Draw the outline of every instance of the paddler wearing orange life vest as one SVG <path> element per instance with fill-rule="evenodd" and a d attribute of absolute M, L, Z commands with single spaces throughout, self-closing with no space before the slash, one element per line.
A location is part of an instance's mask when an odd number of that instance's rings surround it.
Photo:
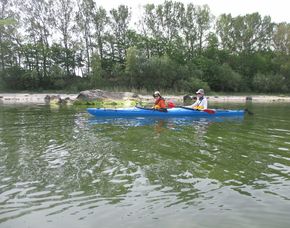
<path fill-rule="evenodd" d="M 196 93 L 197 96 L 197 100 L 191 105 L 186 107 L 194 108 L 192 109 L 202 110 L 207 109 L 208 104 L 207 101 L 206 96 L 205 98 L 204 94 L 205 96 L 204 91 L 203 89 L 199 89 Z"/>
<path fill-rule="evenodd" d="M 153 108 L 156 109 L 161 109 L 166 110 L 166 107 L 165 100 L 161 95 L 159 91 L 155 91 L 153 95 L 154 99 L 155 97 L 155 102 Z"/>

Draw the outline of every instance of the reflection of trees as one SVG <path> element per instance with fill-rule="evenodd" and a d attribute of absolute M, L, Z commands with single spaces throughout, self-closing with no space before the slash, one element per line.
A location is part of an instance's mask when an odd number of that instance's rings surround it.
<path fill-rule="evenodd" d="M 196 196 L 193 192 L 198 191 L 195 187 L 196 179 L 211 180 L 223 186 L 228 186 L 242 194 L 251 195 L 244 186 L 255 189 L 263 188 L 265 183 L 270 183 L 276 179 L 262 172 L 268 172 L 269 167 L 267 162 L 258 162 L 264 160 L 269 162 L 268 154 L 264 153 L 267 148 L 266 139 L 264 146 L 256 142 L 256 136 L 249 134 L 249 127 L 254 128 L 256 124 L 250 123 L 245 125 L 238 121 L 226 121 L 224 122 L 214 122 L 206 123 L 194 122 L 190 125 L 184 125 L 179 129 L 170 123 L 170 128 L 178 130 L 169 130 L 167 127 L 168 123 L 162 122 L 163 131 L 157 131 L 149 126 L 142 129 L 142 131 L 138 128 L 130 128 L 122 137 L 114 136 L 114 141 L 118 141 L 123 147 L 127 148 L 125 153 L 119 153 L 119 160 L 125 161 L 129 156 L 134 164 L 139 164 L 150 184 L 155 185 L 160 185 L 160 189 L 167 187 L 171 189 L 170 191 L 179 193 L 180 197 L 187 201 L 186 197 Z M 153 128 L 159 127 L 160 122 Z M 143 132 L 141 136 L 139 132 Z"/>
<path fill-rule="evenodd" d="M 196 178 L 207 178 L 210 168 L 214 163 L 215 157 L 206 151 L 211 150 L 211 146 L 205 142 L 206 130 L 207 126 L 203 126 L 198 123 L 192 123 L 186 126 L 181 126 L 182 130 L 172 122 L 163 122 L 157 121 L 156 125 L 143 127 L 141 131 L 139 128 L 129 128 L 122 136 L 114 135 L 113 140 L 119 142 L 124 151 L 119 151 L 118 155 L 119 159 L 123 161 L 127 160 L 139 167 L 143 174 L 135 179 L 148 180 L 143 182 L 144 188 L 148 186 L 156 186 L 157 190 L 162 191 L 167 188 L 166 192 L 176 193 L 177 201 L 184 202 L 188 202 L 198 197 L 202 197 L 200 190 L 195 188 L 195 184 L 199 183 Z M 163 128 L 157 131 L 161 124 Z M 168 125 L 171 129 L 167 129 Z"/>
<path fill-rule="evenodd" d="M 126 193 L 128 187 L 124 186 L 122 179 L 132 179 L 124 174 L 124 178 L 120 176 L 124 172 L 130 170 L 127 163 L 114 158 L 113 152 L 116 151 L 118 144 L 106 136 L 106 127 L 105 125 L 102 134 L 97 132 L 100 127 L 92 128 L 93 132 L 89 132 L 85 123 L 84 115 L 77 112 L 72 108 L 61 107 L 58 109 L 51 109 L 45 106 L 23 107 L 9 107 L 6 106 L 0 109 L 0 118 L 1 124 L 0 128 L 1 158 L 0 164 L 1 170 L 1 178 L 9 178 L 9 185 L 2 191 L 7 191 L 14 188 L 16 183 L 26 183 L 25 188 L 30 189 L 29 194 L 34 192 L 51 191 L 48 195 L 60 195 L 68 198 L 70 193 L 81 191 L 85 194 L 100 194 L 106 197 L 113 197 Z M 112 179 L 119 175 L 119 182 Z"/>
<path fill-rule="evenodd" d="M 271 161 L 263 151 L 267 147 L 256 144 L 255 140 L 256 136 L 249 134 L 249 126 L 255 131 L 255 124 L 251 123 L 246 125 L 236 122 L 211 122 L 168 120 L 156 121 L 148 125 L 142 126 L 122 125 L 122 121 L 91 125 L 87 124 L 87 118 L 82 111 L 76 111 L 72 108 L 62 108 L 52 110 L 46 107 L 38 107 L 16 108 L 6 107 L 0 110 L 1 129 L 0 134 L 1 151 L 0 170 L 1 178 L 12 177 L 9 184 L 3 192 L 13 188 L 15 183 L 28 183 L 26 188 L 36 187 L 27 192 L 27 195 L 36 192 L 48 191 L 48 195 L 54 196 L 58 195 L 65 199 L 73 198 L 70 193 L 78 192 L 82 195 L 105 199 L 112 203 L 116 203 L 124 199 L 126 195 L 136 192 L 144 194 L 148 194 L 153 191 L 174 196 L 174 202 L 168 201 L 168 207 L 174 203 L 198 203 L 197 199 L 202 199 L 206 197 L 208 192 L 224 186 L 229 186 L 243 194 L 248 194 L 242 190 L 242 186 L 264 187 L 255 181 L 263 180 L 267 183 L 272 181 L 271 177 L 261 174 L 267 171 L 269 164 L 255 161 Z"/>

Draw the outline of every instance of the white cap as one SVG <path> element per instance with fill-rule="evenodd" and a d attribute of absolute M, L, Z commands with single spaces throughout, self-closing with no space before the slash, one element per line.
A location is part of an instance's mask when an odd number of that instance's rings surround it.
<path fill-rule="evenodd" d="M 197 94 L 203 94 L 204 96 L 204 90 L 203 89 L 199 89 L 196 93 Z"/>
<path fill-rule="evenodd" d="M 155 91 L 154 94 L 156 96 L 160 96 L 160 92 L 159 91 Z"/>

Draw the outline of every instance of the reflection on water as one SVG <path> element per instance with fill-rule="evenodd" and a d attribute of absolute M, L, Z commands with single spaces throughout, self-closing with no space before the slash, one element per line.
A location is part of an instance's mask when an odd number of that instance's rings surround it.
<path fill-rule="evenodd" d="M 119 126 L 128 126 L 133 127 L 149 125 L 153 125 L 162 123 L 166 123 L 181 126 L 198 124 L 202 123 L 223 122 L 233 121 L 238 122 L 243 121 L 244 117 L 242 116 L 234 116 L 232 117 L 210 117 L 206 118 L 194 117 L 178 117 L 174 118 L 146 117 L 140 117 L 118 118 L 114 118 L 109 117 L 109 118 L 102 117 L 96 118 L 98 117 L 89 117 L 89 123 L 92 124 L 111 124 Z"/>
<path fill-rule="evenodd" d="M 181 118 L 159 119 L 150 118 L 112 119 L 99 119 L 91 117 L 83 110 L 68 108 L 51 109 L 45 106 L 20 107 L 0 106 L 0 227 L 99 227 L 215 227 L 217 223 L 221 227 L 289 227 L 288 212 L 290 208 L 290 164 L 289 117 L 284 113 L 289 113 L 289 107 L 281 105 L 274 109 L 264 105 L 255 107 L 255 115 L 239 119 L 203 119 Z M 271 117 L 275 114 L 275 120 Z"/>

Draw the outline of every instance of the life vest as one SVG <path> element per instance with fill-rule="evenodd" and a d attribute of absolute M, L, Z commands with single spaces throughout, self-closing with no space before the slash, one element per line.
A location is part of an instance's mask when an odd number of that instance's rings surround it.
<path fill-rule="evenodd" d="M 204 104 L 203 99 L 204 101 L 204 97 L 200 97 L 194 104 L 193 109 L 202 110 L 206 108 L 201 104 Z"/>
<path fill-rule="evenodd" d="M 199 110 L 203 110 L 205 108 L 202 106 L 195 106 L 192 108 Z"/>
<path fill-rule="evenodd" d="M 167 107 L 170 108 L 174 108 L 175 106 L 175 104 L 171 101 L 170 100 L 167 104 Z"/>
<path fill-rule="evenodd" d="M 157 109 L 166 109 L 165 99 L 162 97 L 161 97 L 155 101 L 154 108 Z"/>

